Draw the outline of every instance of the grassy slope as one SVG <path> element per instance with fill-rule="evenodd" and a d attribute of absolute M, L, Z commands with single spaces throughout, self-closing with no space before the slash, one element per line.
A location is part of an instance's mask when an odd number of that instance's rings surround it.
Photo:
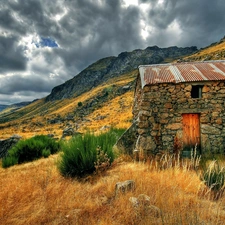
<path fill-rule="evenodd" d="M 56 167 L 57 155 L 42 160 L 17 166 L 5 170 L 0 167 L 0 200 L 1 204 L 0 211 L 0 223 L 5 225 L 10 224 L 15 224 L 19 225 L 28 224 L 71 224 L 82 225 L 109 224 L 113 225 L 122 224 L 181 224 L 185 225 L 192 224 L 211 224 L 215 225 L 224 224 L 225 218 L 224 203 L 225 205 L 225 197 L 216 202 L 210 201 L 206 192 L 195 171 L 187 169 L 171 168 L 164 170 L 155 169 L 151 164 L 147 164 L 118 161 L 110 170 L 100 175 L 91 176 L 81 181 L 62 178 Z M 136 197 L 140 194 L 147 194 L 150 198 L 150 203 L 160 209 L 160 215 L 156 216 L 153 212 L 142 209 L 137 210 L 133 208 L 129 200 L 132 196 Z M 136 184 L 136 188 L 134 192 L 130 192 L 115 198 L 114 193 L 115 183 L 130 179 L 134 180 Z"/>
<path fill-rule="evenodd" d="M 184 58 L 193 61 L 211 60 L 220 60 L 225 59 L 225 37 L 224 39 L 220 39 L 222 40 L 218 43 L 212 44 L 212 45 L 207 47 L 192 55 Z"/>
<path fill-rule="evenodd" d="M 0 124 L 0 139 L 7 138 L 16 133 L 27 139 L 33 135 L 42 134 L 54 133 L 57 137 L 61 137 L 63 128 L 64 129 L 69 121 L 59 124 L 51 124 L 47 123 L 47 119 L 57 118 L 58 116 L 63 118 L 72 113 L 75 121 L 80 119 L 75 117 L 74 112 L 79 113 L 80 109 L 78 106 L 79 102 L 85 103 L 86 101 L 90 101 L 98 97 L 98 95 L 108 89 L 111 90 L 113 84 L 117 88 L 122 87 L 134 81 L 137 75 L 137 71 L 136 70 L 132 72 L 110 80 L 103 84 L 75 98 L 62 100 L 51 102 L 45 102 L 44 99 L 39 100 L 27 106 L 16 111 L 16 113 L 6 115 L 7 118 L 13 118 L 14 120 L 10 122 Z M 86 120 L 79 122 L 79 132 L 83 132 L 88 129 L 95 131 L 99 130 L 103 126 L 115 126 L 119 128 L 127 128 L 131 125 L 132 115 L 133 92 L 134 84 L 132 89 L 118 96 L 112 89 L 111 98 L 107 101 L 99 102 L 99 104 L 91 109 L 90 114 L 86 116 Z M 106 117 L 103 120 L 95 119 L 100 116 Z"/>

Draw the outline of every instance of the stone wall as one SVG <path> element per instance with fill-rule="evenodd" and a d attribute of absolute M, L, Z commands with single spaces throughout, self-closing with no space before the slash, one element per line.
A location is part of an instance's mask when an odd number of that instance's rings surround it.
<path fill-rule="evenodd" d="M 140 79 L 138 78 L 133 110 L 134 118 L 137 128 L 137 134 L 136 149 L 137 149 L 144 154 L 148 153 L 155 154 L 164 151 L 174 152 L 178 146 L 182 150 L 182 134 L 183 130 L 182 123 L 182 113 L 199 113 L 200 117 L 201 148 L 202 154 L 206 151 L 218 152 L 224 151 L 225 137 L 225 85 L 223 81 L 212 82 L 212 81 L 173 84 L 171 83 L 157 84 L 146 86 L 141 90 Z M 192 98 L 191 95 L 192 85 L 202 85 L 202 98 Z"/>

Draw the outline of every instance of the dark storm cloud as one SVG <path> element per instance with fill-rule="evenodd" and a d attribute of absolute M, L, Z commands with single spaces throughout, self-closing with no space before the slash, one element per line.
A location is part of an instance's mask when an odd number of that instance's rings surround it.
<path fill-rule="evenodd" d="M 163 35 L 163 32 L 175 21 L 179 24 L 181 31 L 180 38 L 175 39 L 179 45 L 183 46 L 194 45 L 201 47 L 208 45 L 213 42 L 220 40 L 223 36 L 225 32 L 224 29 L 225 16 L 224 15 L 225 5 L 223 0 L 217 0 L 213 1 L 209 0 L 188 0 L 190 1 L 182 0 L 164 0 L 163 4 L 158 4 L 157 0 L 149 1 L 142 0 L 139 2 L 145 3 L 149 2 L 152 6 L 148 13 L 148 22 L 158 31 L 150 37 L 149 36 L 149 41 L 157 36 Z M 159 44 L 163 44 L 168 43 L 170 36 L 165 36 L 167 37 L 162 38 Z"/>
<path fill-rule="evenodd" d="M 74 1 L 68 2 L 66 9 L 68 10 L 67 15 L 62 18 L 59 22 L 59 24 L 62 28 L 64 35 L 62 39 L 58 39 L 60 46 L 64 47 L 67 51 L 59 51 L 59 53 L 65 60 L 65 64 L 70 67 L 75 64 L 79 71 L 95 60 L 100 58 L 112 55 L 118 55 L 121 51 L 132 50 L 135 45 L 140 46 L 142 41 L 140 35 L 140 27 L 139 25 L 140 13 L 137 7 L 130 7 L 127 9 L 122 8 L 119 1 L 115 0 L 113 1 L 105 1 L 101 4 L 94 1 Z"/>
<path fill-rule="evenodd" d="M 47 77 L 42 76 L 35 74 L 28 75 L 26 76 L 19 75 L 15 74 L 17 75 L 12 75 L 4 78 L 0 80 L 0 94 L 10 95 L 14 93 L 15 92 L 21 92 L 21 93 L 25 91 L 26 92 L 30 91 L 31 92 L 40 92 L 38 93 L 45 92 L 50 92 L 52 84 L 52 81 L 55 86 L 57 82 L 54 81 L 56 80 L 52 80 Z"/>
<path fill-rule="evenodd" d="M 23 47 L 19 45 L 18 44 L 18 38 L 14 36 L 15 37 L 8 37 L 0 36 L 0 74 L 7 71 L 20 70 L 25 70 L 26 66 L 27 60 L 23 53 Z"/>

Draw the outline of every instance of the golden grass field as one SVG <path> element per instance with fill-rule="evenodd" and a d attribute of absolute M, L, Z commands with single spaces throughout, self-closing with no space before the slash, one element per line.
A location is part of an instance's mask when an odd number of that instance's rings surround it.
<path fill-rule="evenodd" d="M 172 225 L 179 224 L 185 225 L 194 224 L 221 225 L 225 223 L 225 195 L 217 201 L 211 201 L 204 186 L 196 172 L 186 167 L 172 167 L 162 170 L 150 163 L 133 162 L 122 159 L 117 159 L 109 170 L 103 173 L 92 175 L 82 180 L 64 178 L 60 175 L 56 166 L 58 155 L 54 155 L 47 159 L 41 159 L 37 161 L 16 166 L 6 169 L 0 168 L 0 200 L 1 204 L 0 209 L 0 224 L 8 225 L 41 224 L 55 224 L 97 225 L 95 224 L 104 225 L 108 224 L 113 225 L 128 225 L 166 224 Z M 136 197 L 140 194 L 147 194 L 150 198 L 150 203 L 160 209 L 160 214 L 156 215 L 141 208 L 136 210 L 128 199 L 133 196 Z M 132 192 L 128 192 L 115 197 L 115 183 L 126 180 L 134 180 L 136 184 L 136 189 Z"/>

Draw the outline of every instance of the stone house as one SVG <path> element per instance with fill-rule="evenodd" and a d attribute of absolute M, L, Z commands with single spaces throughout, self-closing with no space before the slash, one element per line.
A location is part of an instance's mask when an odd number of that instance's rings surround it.
<path fill-rule="evenodd" d="M 135 130 L 135 138 L 133 146 L 133 150 L 144 155 L 155 154 L 166 151 L 172 153 L 180 151 L 185 156 L 190 155 L 191 150 L 196 147 L 199 153 L 202 154 L 207 151 L 215 152 L 225 152 L 225 61 L 208 61 L 206 62 L 195 62 L 139 66 L 139 71 L 136 83 L 133 111 Z"/>

